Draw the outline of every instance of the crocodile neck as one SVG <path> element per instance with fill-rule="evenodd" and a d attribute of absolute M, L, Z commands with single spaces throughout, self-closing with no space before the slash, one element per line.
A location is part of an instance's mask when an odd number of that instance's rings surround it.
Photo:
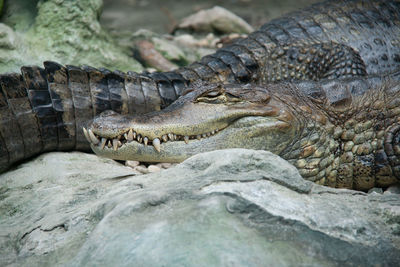
<path fill-rule="evenodd" d="M 400 134 L 399 106 L 400 88 L 398 83 L 392 84 L 390 83 L 368 91 L 364 95 L 355 97 L 350 95 L 340 101 L 348 102 L 333 106 L 326 103 L 299 106 L 294 109 L 297 119 L 301 121 L 301 125 L 299 133 L 280 155 L 294 165 L 299 171 L 303 178 L 324 185 L 332 187 L 353 189 L 367 191 L 374 187 L 387 187 L 398 182 L 400 178 L 399 166 L 400 148 L 399 138 Z"/>

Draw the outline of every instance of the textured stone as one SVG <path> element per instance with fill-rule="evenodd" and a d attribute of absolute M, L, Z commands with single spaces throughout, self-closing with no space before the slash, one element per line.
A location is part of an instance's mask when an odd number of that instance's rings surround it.
<path fill-rule="evenodd" d="M 129 160 L 125 162 L 125 165 L 130 167 L 133 168 L 134 168 L 140 164 L 140 162 L 138 161 L 131 161 Z"/>
<path fill-rule="evenodd" d="M 153 165 L 149 165 L 148 168 L 148 172 L 152 173 L 161 171 L 161 168 L 159 166 Z"/>
<path fill-rule="evenodd" d="M 363 266 L 367 265 L 394 266 L 400 261 L 400 200 L 397 194 L 369 194 L 348 190 L 338 190 L 317 185 L 301 178 L 296 169 L 281 158 L 268 152 L 239 149 L 231 149 L 199 154 L 172 168 L 152 174 L 132 176 L 133 170 L 110 160 L 83 153 L 53 153 L 45 154 L 0 176 L 0 265 L 29 266 L 45 265 L 88 266 L 191 266 L 201 264 L 208 266 L 299 266 Z"/>
<path fill-rule="evenodd" d="M 149 172 L 148 168 L 143 165 L 140 165 L 136 167 L 135 166 L 134 170 L 139 172 L 143 174 L 145 174 L 149 173 Z"/>
<path fill-rule="evenodd" d="M 395 184 L 397 185 L 393 185 L 388 188 L 387 189 L 384 193 L 385 194 L 400 194 L 400 184 Z"/>

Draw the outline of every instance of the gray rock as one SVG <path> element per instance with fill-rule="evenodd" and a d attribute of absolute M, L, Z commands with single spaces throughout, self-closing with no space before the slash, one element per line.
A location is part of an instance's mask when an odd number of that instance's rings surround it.
<path fill-rule="evenodd" d="M 125 165 L 130 167 L 133 168 L 134 168 L 140 164 L 140 162 L 138 161 L 131 161 L 129 160 L 125 162 Z"/>
<path fill-rule="evenodd" d="M 82 153 L 49 153 L 0 176 L 0 265 L 29 266 L 41 265 L 56 266 L 242 266 L 361 266 L 394 266 L 400 261 L 400 200 L 396 194 L 369 194 L 348 190 L 338 190 L 317 185 L 302 179 L 294 167 L 279 157 L 268 152 L 239 149 L 232 149 L 199 154 L 174 167 L 156 173 L 132 176 L 132 169 L 109 160 Z"/>
<path fill-rule="evenodd" d="M 250 25 L 241 18 L 224 8 L 217 6 L 213 7 L 213 8 L 205 10 L 201 10 L 198 12 L 183 19 L 181 23 L 176 27 L 175 31 L 184 31 L 205 33 L 209 33 L 211 32 L 220 34 L 229 33 L 249 33 L 255 30 Z"/>
<path fill-rule="evenodd" d="M 156 49 L 167 59 L 173 62 L 177 62 L 182 64 L 181 65 L 189 63 L 188 62 L 187 57 L 183 50 L 180 48 L 173 42 L 165 39 L 155 37 L 151 39 Z"/>
<path fill-rule="evenodd" d="M 384 189 L 375 187 L 373 188 L 372 188 L 369 190 L 368 191 L 369 194 L 375 193 L 376 194 L 383 194 L 383 190 Z"/>
<path fill-rule="evenodd" d="M 400 194 L 400 184 L 395 184 L 397 185 L 393 185 L 387 188 L 387 190 L 383 193 L 386 194 Z"/>

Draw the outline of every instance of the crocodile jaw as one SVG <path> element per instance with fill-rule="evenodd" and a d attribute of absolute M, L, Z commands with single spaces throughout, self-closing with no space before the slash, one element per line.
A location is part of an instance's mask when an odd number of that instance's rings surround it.
<path fill-rule="evenodd" d="M 180 162 L 192 155 L 208 151 L 229 148 L 242 148 L 266 150 L 279 154 L 286 144 L 292 141 L 295 136 L 295 128 L 298 123 L 289 106 L 285 101 L 272 96 L 270 90 L 252 85 L 239 88 L 233 85 L 210 85 L 188 93 L 184 95 L 164 110 L 135 116 L 121 115 L 114 112 L 106 112 L 94 120 L 88 131 L 84 130 L 86 136 L 94 152 L 98 155 L 114 159 L 125 160 L 136 160 L 148 162 Z"/>
<path fill-rule="evenodd" d="M 155 150 L 153 146 L 134 141 L 125 144 L 116 150 L 107 146 L 102 149 L 97 145 L 91 144 L 91 148 L 97 155 L 118 160 L 134 160 L 146 162 L 181 162 L 193 155 L 204 152 L 229 148 L 243 148 L 261 150 L 268 150 L 274 153 L 279 154 L 288 144 L 292 139 L 295 134 L 294 128 L 289 126 L 286 122 L 283 122 L 271 117 L 252 116 L 250 117 L 244 117 L 234 122 L 227 127 L 216 134 L 199 140 L 193 139 L 187 143 L 183 141 L 164 142 L 160 144 L 160 151 Z"/>

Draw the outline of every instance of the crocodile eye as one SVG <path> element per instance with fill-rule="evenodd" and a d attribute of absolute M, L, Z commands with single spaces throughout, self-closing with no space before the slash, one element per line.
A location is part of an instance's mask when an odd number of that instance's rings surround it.
<path fill-rule="evenodd" d="M 216 91 L 210 91 L 212 92 L 207 92 L 207 93 L 201 96 L 196 99 L 196 102 L 201 102 L 213 104 L 224 104 L 222 103 L 228 104 L 233 102 L 237 102 L 241 101 L 240 98 L 237 97 L 231 94 L 226 92 Z"/>
<path fill-rule="evenodd" d="M 211 97 L 216 97 L 223 94 L 221 93 L 223 92 L 217 91 L 210 91 L 212 92 L 208 92 L 206 95 L 206 96 Z"/>

